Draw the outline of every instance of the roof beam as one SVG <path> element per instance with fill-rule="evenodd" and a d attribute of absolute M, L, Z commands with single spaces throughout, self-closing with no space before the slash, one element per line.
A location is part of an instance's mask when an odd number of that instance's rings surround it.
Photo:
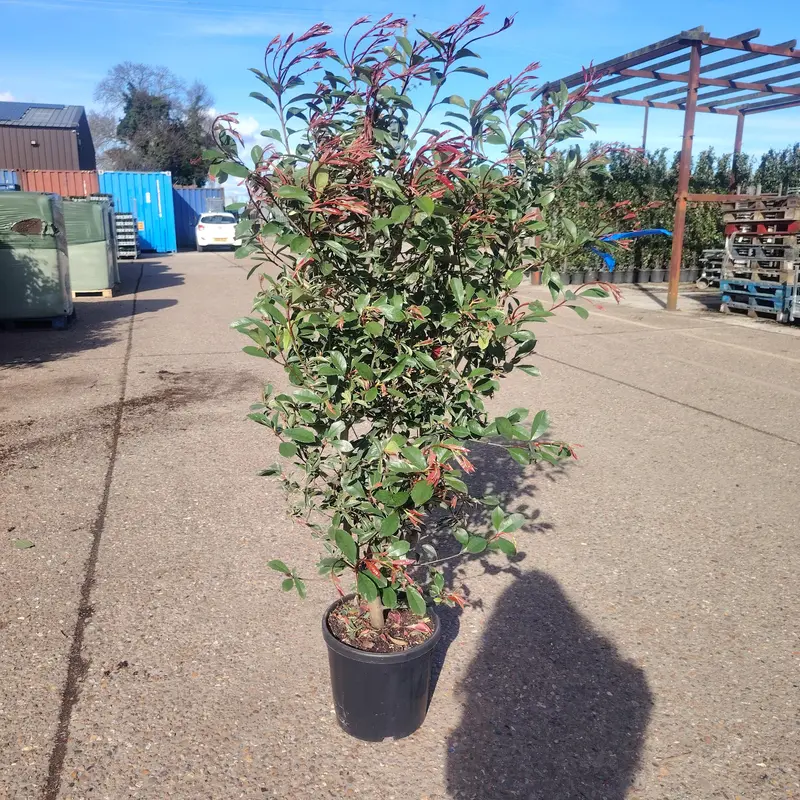
<path fill-rule="evenodd" d="M 672 58 L 650 65 L 650 69 L 657 70 L 664 69 L 687 62 L 691 58 L 688 51 Z M 596 85 L 596 89 L 600 90 L 627 80 L 627 78 L 618 76 L 604 80 Z M 730 37 L 736 40 L 745 41 L 758 37 L 761 32 L 759 28 Z M 732 64 L 758 57 L 754 54 L 746 54 L 730 60 Z M 701 52 L 701 57 L 720 51 L 718 47 L 702 47 Z M 654 82 L 648 85 L 641 85 L 632 91 L 640 91 L 660 84 Z M 614 92 L 612 96 L 633 93 L 629 87 L 618 92 Z M 701 72 L 713 69 L 713 65 L 709 67 L 701 68 Z M 727 65 L 720 62 L 720 66 Z M 792 44 L 796 44 L 796 39 Z"/>
<path fill-rule="evenodd" d="M 734 79 L 746 77 L 765 72 L 770 72 L 784 67 L 797 65 L 794 59 L 788 58 L 753 67 L 723 76 L 727 79 Z M 762 54 L 745 54 L 740 56 L 711 64 L 701 68 L 701 73 L 715 70 L 733 64 L 756 58 L 763 58 Z M 665 91 L 647 96 L 643 99 L 650 100 L 661 99 L 673 96 L 681 96 L 685 93 L 672 88 Z M 792 40 L 779 46 L 789 45 L 793 47 L 798 40 Z M 704 97 L 716 96 L 727 92 L 707 94 Z M 772 77 L 773 82 L 782 78 Z"/>
<path fill-rule="evenodd" d="M 593 66 L 594 71 L 599 74 L 606 72 L 611 68 L 620 66 L 631 67 L 685 48 L 689 42 L 701 40 L 709 35 L 703 32 L 702 25 L 621 56 Z M 550 82 L 542 86 L 533 97 L 552 89 L 558 88 L 562 82 L 569 88 L 583 84 L 585 80 L 585 74 L 583 70 L 567 76 L 558 81 Z"/>
<path fill-rule="evenodd" d="M 744 114 L 760 113 L 794 107 L 800 105 L 800 98 L 796 99 L 786 99 L 782 100 L 774 98 L 767 101 L 741 106 L 737 109 L 739 113 Z"/>
<path fill-rule="evenodd" d="M 702 86 L 716 86 L 739 90 L 754 90 L 767 93 L 788 94 L 800 94 L 796 87 L 778 87 L 771 83 L 757 83 L 745 82 L 721 78 L 697 77 L 698 84 Z M 621 69 L 615 71 L 619 74 L 628 77 L 654 78 L 666 82 L 689 83 L 688 74 L 679 74 L 640 69 Z M 608 96 L 617 97 L 618 93 L 614 93 Z"/>
<path fill-rule="evenodd" d="M 698 96 L 698 100 L 709 105 L 716 105 L 718 101 L 708 103 L 707 101 L 726 95 L 739 90 L 740 89 L 726 89 L 711 92 L 707 92 Z M 800 78 L 800 70 L 772 77 L 769 84 L 771 87 L 776 82 Z M 772 93 L 765 89 L 760 91 L 760 94 L 765 95 Z M 787 94 L 794 94 L 794 92 L 784 92 Z M 783 87 L 775 87 L 778 88 L 785 88 Z"/>
<path fill-rule="evenodd" d="M 800 50 L 795 50 L 789 47 L 763 45 L 758 43 L 737 41 L 733 39 L 722 39 L 710 36 L 705 39 L 706 45 L 757 53 L 764 55 L 774 55 L 800 59 Z"/>
<path fill-rule="evenodd" d="M 685 104 L 667 103 L 660 102 L 621 98 L 598 95 L 591 95 L 586 98 L 588 102 L 620 105 L 640 107 L 646 107 L 676 110 L 684 110 Z M 739 111 L 730 109 L 719 109 L 706 106 L 698 106 L 695 111 L 699 112 L 738 116 Z"/>
<path fill-rule="evenodd" d="M 714 101 L 710 103 L 706 103 L 707 106 L 716 108 L 716 107 L 724 105 L 729 105 L 746 101 L 753 100 L 768 96 L 771 94 L 767 92 L 755 92 L 749 94 L 741 95 L 734 97 L 730 97 Z M 776 97 L 774 101 L 775 103 L 779 103 L 783 98 Z M 790 87 L 785 88 L 799 88 L 800 84 L 794 84 Z"/>

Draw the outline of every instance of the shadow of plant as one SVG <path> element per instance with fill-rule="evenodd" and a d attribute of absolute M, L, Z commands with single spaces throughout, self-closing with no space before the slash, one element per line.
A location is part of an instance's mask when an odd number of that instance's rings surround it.
<path fill-rule="evenodd" d="M 488 623 L 480 648 L 457 689 L 464 709 L 461 723 L 448 739 L 447 784 L 450 795 L 457 800 L 499 800 L 522 797 L 526 800 L 623 800 L 635 774 L 653 699 L 642 670 L 622 659 L 611 642 L 596 632 L 572 606 L 554 579 L 538 570 L 520 575 L 501 596 Z"/>

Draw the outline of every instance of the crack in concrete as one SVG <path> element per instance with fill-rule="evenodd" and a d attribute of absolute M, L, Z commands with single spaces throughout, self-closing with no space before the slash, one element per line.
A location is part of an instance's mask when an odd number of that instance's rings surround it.
<path fill-rule="evenodd" d="M 134 291 L 128 328 L 126 348 L 123 358 L 120 388 L 112 430 L 109 460 L 103 484 L 103 492 L 91 530 L 92 544 L 85 564 L 79 599 L 78 611 L 69 652 L 67 674 L 61 698 L 58 724 L 49 761 L 47 781 L 42 796 L 44 800 L 57 800 L 60 791 L 63 768 L 66 755 L 73 709 L 77 702 L 81 684 L 87 674 L 88 663 L 83 657 L 83 647 L 86 628 L 94 610 L 90 600 L 94 585 L 101 540 L 107 513 L 116 460 L 124 410 L 128 378 L 128 370 L 132 348 L 134 323 L 139 289 L 144 271 L 144 263 L 142 263 Z"/>

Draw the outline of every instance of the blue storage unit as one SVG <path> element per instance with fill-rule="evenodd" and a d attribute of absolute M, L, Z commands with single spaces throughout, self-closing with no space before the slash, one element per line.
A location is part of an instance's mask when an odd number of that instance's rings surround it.
<path fill-rule="evenodd" d="M 173 187 L 173 195 L 175 215 L 177 247 L 195 249 L 196 244 L 195 227 L 200 214 L 209 211 L 223 211 L 225 205 L 224 188 L 195 188 Z"/>
<path fill-rule="evenodd" d="M 99 174 L 100 193 L 113 195 L 115 211 L 132 213 L 137 221 L 139 245 L 142 251 L 153 251 L 159 253 L 175 252 L 177 248 L 174 206 L 171 173 L 167 172 L 101 172 Z"/>
<path fill-rule="evenodd" d="M 16 171 L 3 169 L 0 172 L 0 191 L 19 190 L 19 179 Z"/>

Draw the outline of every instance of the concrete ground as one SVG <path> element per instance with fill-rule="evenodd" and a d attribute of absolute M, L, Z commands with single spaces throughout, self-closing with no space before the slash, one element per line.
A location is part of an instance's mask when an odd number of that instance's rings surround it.
<path fill-rule="evenodd" d="M 568 309 L 538 331 L 540 379 L 514 374 L 496 405 L 498 411 L 521 405 L 550 409 L 558 435 L 582 445 L 579 460 L 560 470 L 524 470 L 476 447 L 478 483 L 504 490 L 530 518 L 515 562 L 476 559 L 452 576 L 465 585 L 471 602 L 462 615 L 446 614 L 430 713 L 423 728 L 407 740 L 365 745 L 338 730 L 330 698 L 319 616 L 334 595 L 328 582 L 310 580 L 308 601 L 284 594 L 265 562 L 277 556 L 313 575 L 313 547 L 284 515 L 281 489 L 255 473 L 278 455 L 273 439 L 244 417 L 265 380 L 284 381 L 274 365 L 241 354 L 242 338 L 226 325 L 247 311 L 256 285 L 227 253 L 191 254 L 150 258 L 124 266 L 124 292 L 114 299 L 78 301 L 79 320 L 71 330 L 0 333 L 0 753 L 0 798 L 15 800 L 314 798 L 596 800 L 775 800 L 798 796 L 798 545 L 800 453 L 800 341 L 796 330 L 708 313 L 685 301 L 683 312 L 668 314 L 642 292 L 583 321 Z"/>

